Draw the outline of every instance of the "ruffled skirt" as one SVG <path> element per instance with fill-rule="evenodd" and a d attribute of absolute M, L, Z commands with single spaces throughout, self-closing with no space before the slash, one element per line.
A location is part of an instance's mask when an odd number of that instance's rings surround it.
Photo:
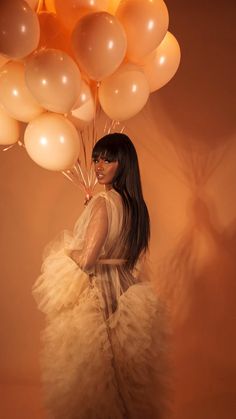
<path fill-rule="evenodd" d="M 119 297 L 116 310 L 108 318 L 105 314 L 102 294 L 97 283 L 103 279 L 95 276 L 92 280 L 67 256 L 59 255 L 56 261 L 47 262 L 44 271 L 35 283 L 33 294 L 40 308 L 46 315 L 46 326 L 42 333 L 42 350 L 41 359 L 43 398 L 51 419 L 161 419 L 166 406 L 166 372 L 165 353 L 166 327 L 163 310 L 149 283 L 140 283 L 132 285 Z"/>

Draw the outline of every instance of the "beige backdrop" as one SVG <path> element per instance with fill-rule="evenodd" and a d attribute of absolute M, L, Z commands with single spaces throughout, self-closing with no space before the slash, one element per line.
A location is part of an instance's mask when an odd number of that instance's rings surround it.
<path fill-rule="evenodd" d="M 178 38 L 182 52 L 182 62 L 177 74 L 170 83 L 151 96 L 145 109 L 136 117 L 127 122 L 125 132 L 131 136 L 138 150 L 142 174 L 144 193 L 151 213 L 152 233 L 150 260 L 151 277 L 171 308 L 174 335 L 173 344 L 173 368 L 176 379 L 172 419 L 232 419 L 236 417 L 236 389 L 235 382 L 236 360 L 236 338 L 235 331 L 236 309 L 236 202 L 235 191 L 236 169 L 235 90 L 235 44 L 233 35 L 235 0 L 207 2 L 202 0 L 195 2 L 187 0 L 166 0 L 170 15 L 170 31 Z M 60 174 L 43 170 L 30 160 L 23 148 L 15 147 L 7 152 L 0 152 L 1 220 L 1 289 L 0 298 L 1 322 L 0 327 L 1 419 L 43 419 L 45 416 L 40 406 L 38 353 L 39 347 L 40 329 L 43 325 L 43 318 L 37 310 L 31 294 L 31 288 L 40 270 L 42 248 L 62 228 L 71 228 L 82 209 L 83 199 L 81 192 Z"/>

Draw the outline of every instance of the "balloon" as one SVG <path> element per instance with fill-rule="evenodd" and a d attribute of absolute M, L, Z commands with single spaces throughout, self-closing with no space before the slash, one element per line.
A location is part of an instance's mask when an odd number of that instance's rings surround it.
<path fill-rule="evenodd" d="M 56 13 L 58 17 L 65 26 L 65 27 L 71 31 L 74 27 L 78 20 L 85 15 L 89 13 L 100 11 L 106 11 L 108 7 L 109 0 L 54 0 L 55 5 Z"/>
<path fill-rule="evenodd" d="M 58 49 L 71 53 L 70 38 L 69 33 L 65 29 L 58 19 L 54 13 L 47 12 L 43 11 L 38 14 L 39 24 L 40 22 L 40 35 L 39 48 L 53 48 Z"/>
<path fill-rule="evenodd" d="M 20 123 L 8 115 L 1 105 L 0 106 L 0 124 L 1 128 L 0 133 L 0 144 L 3 145 L 8 145 L 16 143 L 19 139 L 20 133 Z"/>
<path fill-rule="evenodd" d="M 52 113 L 44 113 L 30 122 L 27 127 L 25 132 L 24 139 L 26 150 L 32 160 L 42 167 L 50 170 L 61 171 L 66 170 L 72 167 L 78 158 L 80 146 L 78 133 L 73 124 L 64 117 L 64 116 Z"/>
<path fill-rule="evenodd" d="M 26 82 L 32 94 L 45 109 L 59 113 L 66 113 L 70 111 L 77 99 L 80 89 L 81 78 L 79 68 L 69 55 L 62 51 L 54 49 L 43 49 L 33 54 L 33 56 L 27 61 L 25 73 Z"/>
<path fill-rule="evenodd" d="M 127 42 L 125 33 L 123 27 L 116 18 L 116 17 L 106 12 L 98 12 L 96 13 L 92 13 L 82 18 L 77 24 L 72 34 L 72 44 L 81 69 L 92 79 L 99 81 L 113 73 L 119 66 L 123 60 L 125 55 Z"/>
<path fill-rule="evenodd" d="M 82 81 L 81 86 L 81 90 L 77 101 L 73 109 L 68 116 L 68 119 L 71 120 L 78 129 L 83 129 L 86 125 L 92 121 L 95 116 L 95 104 L 92 93 L 90 88 L 86 82 Z"/>
<path fill-rule="evenodd" d="M 128 44 L 127 49 L 127 56 L 130 61 L 138 62 L 139 60 L 152 51 L 159 45 L 167 32 L 169 20 L 168 11 L 166 6 L 163 0 L 122 0 L 116 12 L 116 16 L 123 25 L 127 35 L 127 40 Z"/>
<path fill-rule="evenodd" d="M 108 10 L 109 13 L 114 14 L 115 14 L 116 11 L 121 0 L 110 0 Z"/>
<path fill-rule="evenodd" d="M 111 119 L 120 121 L 125 120 L 135 115 L 143 108 L 147 101 L 149 96 L 149 87 L 145 76 L 141 70 L 135 65 L 123 64 L 116 72 L 106 79 L 102 81 L 99 87 L 99 99 L 101 106 L 104 111 Z"/>
<path fill-rule="evenodd" d="M 40 33 L 39 24 L 36 12 L 23 0 L 1 0 L 0 5 L 0 53 L 8 56 L 13 59 L 20 59 L 26 56 L 36 49 L 39 42 Z"/>
<path fill-rule="evenodd" d="M 160 88 L 168 82 L 174 75 L 179 67 L 181 54 L 180 49 L 178 42 L 174 36 L 168 31 L 166 35 L 161 43 L 154 52 L 147 56 L 143 62 L 143 70 L 147 78 L 150 87 L 150 91 L 152 92 Z"/>
<path fill-rule="evenodd" d="M 0 101 L 5 109 L 12 117 L 16 119 L 24 122 L 28 122 L 34 118 L 38 115 L 43 112 L 43 108 L 38 104 L 30 92 L 25 83 L 25 73 L 24 64 L 19 62 L 13 62 L 11 61 L 6 64 L 0 69 Z"/>

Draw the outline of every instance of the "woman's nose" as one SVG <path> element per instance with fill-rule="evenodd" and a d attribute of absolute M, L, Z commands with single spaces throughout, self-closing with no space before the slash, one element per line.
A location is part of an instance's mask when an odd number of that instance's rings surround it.
<path fill-rule="evenodd" d="M 97 170 L 100 171 L 104 170 L 103 169 L 103 163 L 99 162 L 97 166 Z"/>

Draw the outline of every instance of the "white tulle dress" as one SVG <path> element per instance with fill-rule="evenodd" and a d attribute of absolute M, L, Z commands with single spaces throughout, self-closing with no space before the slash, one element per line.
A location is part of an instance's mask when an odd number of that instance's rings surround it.
<path fill-rule="evenodd" d="M 40 310 L 45 314 L 46 325 L 42 333 L 42 349 L 41 360 L 43 396 L 45 405 L 52 419 L 158 419 L 162 417 L 163 405 L 163 353 L 165 346 L 163 340 L 163 310 L 149 282 L 142 282 L 130 273 L 125 267 L 123 256 L 124 250 L 121 238 L 123 208 L 120 195 L 113 189 L 96 195 L 89 203 L 75 224 L 73 234 L 66 230 L 62 233 L 46 247 L 41 274 L 33 287 L 33 295 Z M 78 266 L 68 255 L 68 249 L 79 249 L 80 258 Z"/>

